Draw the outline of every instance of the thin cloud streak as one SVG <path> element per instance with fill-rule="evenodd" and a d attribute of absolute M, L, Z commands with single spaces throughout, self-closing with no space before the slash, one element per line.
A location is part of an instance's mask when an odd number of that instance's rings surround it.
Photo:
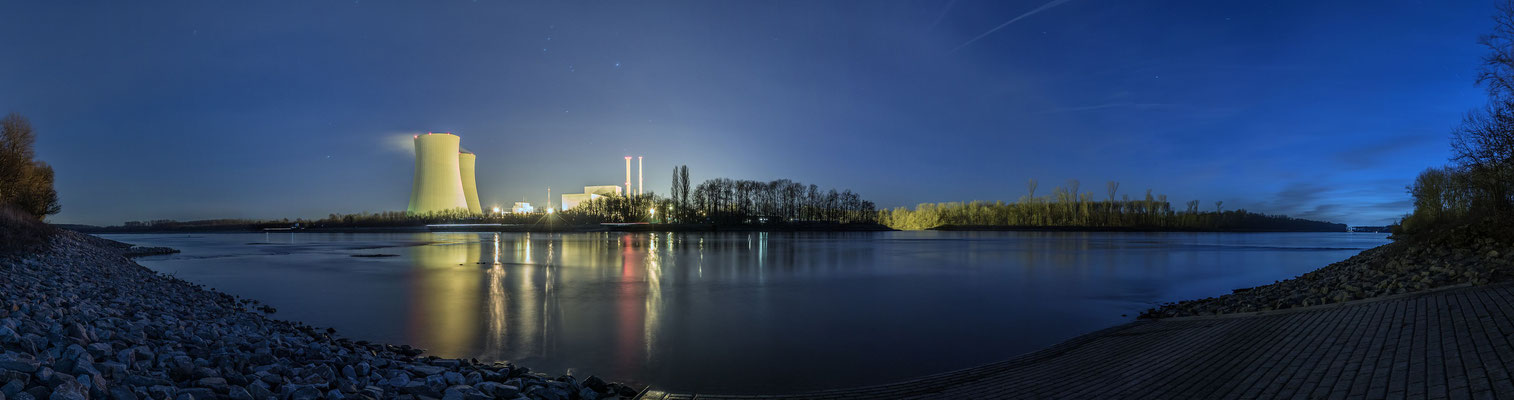
<path fill-rule="evenodd" d="M 951 0 L 944 6 L 937 17 L 926 31 L 932 31 L 944 20 L 946 16 L 955 4 L 956 0 Z"/>
<path fill-rule="evenodd" d="M 1054 0 L 1039 7 L 1007 21 L 988 31 L 952 49 L 950 52 L 955 52 L 1009 25 L 1022 19 L 1067 2 L 1071 0 Z"/>
<path fill-rule="evenodd" d="M 1048 114 L 1068 112 L 1076 112 L 1097 110 L 1113 108 L 1137 108 L 1141 109 L 1158 108 L 1166 108 L 1179 106 L 1177 104 L 1163 103 L 1109 103 L 1093 105 L 1058 108 L 1041 112 L 1038 114 Z"/>

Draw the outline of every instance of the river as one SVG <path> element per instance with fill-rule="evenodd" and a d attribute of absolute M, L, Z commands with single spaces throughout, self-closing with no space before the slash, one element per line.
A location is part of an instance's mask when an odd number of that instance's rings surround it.
<path fill-rule="evenodd" d="M 1162 302 L 1207 297 L 1293 277 L 1388 242 L 1383 234 L 1345 233 L 1064 233 L 1042 232 L 880 232 L 872 233 L 296 233 L 101 235 L 132 244 L 178 248 L 183 253 L 138 259 L 148 268 L 277 307 L 276 317 L 337 329 L 339 335 L 362 340 L 411 344 L 438 356 L 512 362 L 554 375 L 569 371 L 581 378 L 591 375 L 673 391 L 778 393 L 879 384 L 1004 360 L 1084 333 L 1133 320 L 1140 311 Z"/>

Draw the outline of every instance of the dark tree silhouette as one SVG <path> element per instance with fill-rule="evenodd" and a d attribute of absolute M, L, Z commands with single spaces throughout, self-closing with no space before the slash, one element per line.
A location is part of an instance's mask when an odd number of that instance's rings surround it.
<path fill-rule="evenodd" d="M 1421 173 L 1409 190 L 1414 199 L 1415 211 L 1401 222 L 1399 231 L 1405 233 L 1432 229 L 1438 226 L 1476 222 L 1474 216 L 1508 218 L 1514 215 L 1514 1 L 1505 1 L 1498 6 L 1493 18 L 1495 24 L 1492 32 L 1481 37 L 1478 42 L 1486 49 L 1476 82 L 1488 91 L 1488 103 L 1467 113 L 1461 124 L 1453 130 L 1451 137 L 1452 165 L 1444 168 L 1431 168 Z"/>

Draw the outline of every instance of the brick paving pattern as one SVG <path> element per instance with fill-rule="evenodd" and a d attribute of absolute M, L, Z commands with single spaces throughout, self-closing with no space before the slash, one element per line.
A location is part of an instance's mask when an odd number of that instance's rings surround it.
<path fill-rule="evenodd" d="M 650 400 L 783 399 L 930 399 L 1109 398 L 1132 399 L 1226 398 L 1230 399 L 1289 398 L 1345 399 L 1514 398 L 1514 286 L 1504 284 L 1452 289 L 1256 315 L 1177 318 L 1157 321 L 1137 321 L 1081 336 L 1051 347 L 1001 362 L 885 385 L 787 395 L 730 395 L 674 394 L 651 390 L 641 397 Z"/>

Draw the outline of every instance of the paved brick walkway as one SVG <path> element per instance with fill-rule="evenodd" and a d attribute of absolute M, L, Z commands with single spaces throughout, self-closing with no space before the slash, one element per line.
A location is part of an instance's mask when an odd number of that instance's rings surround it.
<path fill-rule="evenodd" d="M 1110 398 L 1133 399 L 1216 398 L 1318 398 L 1323 399 L 1514 398 L 1514 285 L 1458 288 L 1333 305 L 1256 314 L 1139 321 L 1091 333 L 1048 348 L 1001 362 L 887 385 L 780 396 L 752 396 L 673 394 L 650 390 L 642 398 L 654 400 L 782 398 L 805 399 L 939 398 L 948 399 L 1027 398 Z"/>

